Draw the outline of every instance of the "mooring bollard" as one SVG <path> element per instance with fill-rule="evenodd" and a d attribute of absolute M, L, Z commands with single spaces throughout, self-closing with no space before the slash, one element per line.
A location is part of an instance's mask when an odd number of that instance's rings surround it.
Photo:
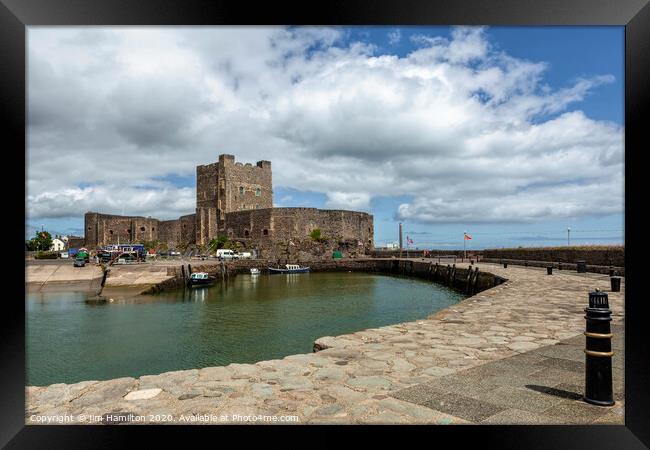
<path fill-rule="evenodd" d="M 615 276 L 615 271 L 613 267 L 613 266 L 610 265 L 609 268 L 609 276 L 611 277 Z"/>
<path fill-rule="evenodd" d="M 562 264 L 560 261 L 558 264 L 558 270 L 562 270 Z"/>
<path fill-rule="evenodd" d="M 611 286 L 611 291 L 614 292 L 620 292 L 620 290 L 621 278 L 617 276 L 613 276 L 610 278 Z"/>
<path fill-rule="evenodd" d="M 547 269 L 547 275 L 552 275 L 552 274 L 553 267 L 552 266 L 548 266 Z"/>
<path fill-rule="evenodd" d="M 508 264 L 509 263 L 503 263 L 503 268 L 507 268 Z"/>
<path fill-rule="evenodd" d="M 614 404 L 612 382 L 612 359 L 611 340 L 612 336 L 610 324 L 612 312 L 609 308 L 608 295 L 597 290 L 589 293 L 589 307 L 585 308 L 586 330 L 585 334 L 586 340 L 585 356 L 586 360 L 585 369 L 585 392 L 583 400 L 594 405 L 605 406 L 610 406 Z"/>
<path fill-rule="evenodd" d="M 576 261 L 576 269 L 578 273 L 585 273 L 587 272 L 586 267 L 586 262 L 581 260 L 582 261 Z"/>

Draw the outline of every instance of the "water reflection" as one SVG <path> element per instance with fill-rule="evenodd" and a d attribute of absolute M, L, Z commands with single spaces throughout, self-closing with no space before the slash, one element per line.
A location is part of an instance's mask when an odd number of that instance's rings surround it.
<path fill-rule="evenodd" d="M 35 385 L 162 373 L 167 371 L 281 358 L 290 354 L 310 352 L 315 339 L 322 336 L 343 334 L 363 329 L 423 318 L 440 308 L 459 301 L 462 296 L 443 287 L 417 280 L 361 273 L 313 273 L 278 275 L 240 275 L 208 288 L 185 288 L 156 295 L 138 295 L 126 298 L 86 296 L 82 293 L 30 294 L 27 298 L 27 368 L 28 384 Z"/>

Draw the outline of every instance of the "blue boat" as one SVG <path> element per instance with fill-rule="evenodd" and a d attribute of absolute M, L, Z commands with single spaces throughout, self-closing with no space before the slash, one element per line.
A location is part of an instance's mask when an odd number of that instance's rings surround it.
<path fill-rule="evenodd" d="M 269 274 L 285 274 L 302 273 L 306 273 L 310 271 L 310 267 L 301 267 L 295 264 L 286 264 L 285 267 L 287 268 L 278 268 L 268 267 Z"/>

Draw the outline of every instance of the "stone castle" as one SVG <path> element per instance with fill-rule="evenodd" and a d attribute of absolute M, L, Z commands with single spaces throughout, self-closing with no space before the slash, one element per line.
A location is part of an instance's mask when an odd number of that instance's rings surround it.
<path fill-rule="evenodd" d="M 284 255 L 303 256 L 326 255 L 332 251 L 340 251 L 345 255 L 365 254 L 373 248 L 373 216 L 367 213 L 343 210 L 325 210 L 313 208 L 273 207 L 272 171 L 270 161 L 258 161 L 255 165 L 236 162 L 234 156 L 222 154 L 216 163 L 197 166 L 196 210 L 194 214 L 185 215 L 175 220 L 160 220 L 150 217 L 110 215 L 93 212 L 85 213 L 85 245 L 90 248 L 119 243 L 141 243 L 147 241 L 158 241 L 165 244 L 170 248 L 204 247 L 213 239 L 223 234 L 233 241 L 237 241 L 245 249 L 257 250 L 260 256 L 274 258 Z M 313 239 L 310 235 L 315 228 L 320 230 L 322 239 Z"/>

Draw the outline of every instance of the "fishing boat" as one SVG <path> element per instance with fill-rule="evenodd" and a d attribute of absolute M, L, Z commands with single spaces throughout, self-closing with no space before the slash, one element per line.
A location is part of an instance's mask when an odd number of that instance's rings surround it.
<path fill-rule="evenodd" d="M 272 274 L 285 274 L 302 273 L 306 273 L 310 271 L 310 267 L 301 267 L 296 264 L 286 264 L 284 268 L 278 268 L 268 267 L 269 273 Z"/>
<path fill-rule="evenodd" d="M 251 268 L 250 270 L 250 274 L 253 275 L 259 275 L 261 273 L 259 269 L 255 268 Z"/>
<path fill-rule="evenodd" d="M 208 273 L 202 272 L 197 272 L 191 274 L 187 282 L 189 288 L 196 287 L 204 287 L 213 285 L 215 281 L 215 277 L 208 276 Z"/>

